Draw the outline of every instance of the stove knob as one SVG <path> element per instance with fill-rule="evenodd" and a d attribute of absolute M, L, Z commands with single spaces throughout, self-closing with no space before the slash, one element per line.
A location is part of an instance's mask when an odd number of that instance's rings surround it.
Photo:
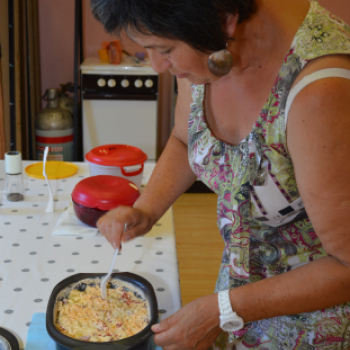
<path fill-rule="evenodd" d="M 99 87 L 103 87 L 107 84 L 106 83 L 105 79 L 101 78 L 99 79 L 98 79 L 97 84 Z"/>
<path fill-rule="evenodd" d="M 134 85 L 135 83 L 135 87 L 140 88 L 143 86 L 143 83 L 141 79 L 136 79 Z"/>
<path fill-rule="evenodd" d="M 108 86 L 111 87 L 115 87 L 116 85 L 116 80 L 114 79 L 109 79 L 108 82 Z"/>
<path fill-rule="evenodd" d="M 153 82 L 152 79 L 148 79 L 145 81 L 145 85 L 147 88 L 151 88 L 153 86 Z"/>
<path fill-rule="evenodd" d="M 121 82 L 121 86 L 124 88 L 127 88 L 129 85 L 129 81 L 127 79 L 123 79 Z"/>

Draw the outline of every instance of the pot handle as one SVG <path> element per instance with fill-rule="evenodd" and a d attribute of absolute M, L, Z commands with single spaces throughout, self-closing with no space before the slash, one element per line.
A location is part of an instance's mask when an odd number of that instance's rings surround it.
<path fill-rule="evenodd" d="M 128 172 L 123 168 L 125 167 L 121 167 L 121 171 L 123 175 L 127 177 L 131 176 L 135 176 L 140 174 L 141 173 L 142 173 L 144 167 L 144 163 L 143 165 L 142 163 L 140 169 L 137 170 L 133 172 Z"/>

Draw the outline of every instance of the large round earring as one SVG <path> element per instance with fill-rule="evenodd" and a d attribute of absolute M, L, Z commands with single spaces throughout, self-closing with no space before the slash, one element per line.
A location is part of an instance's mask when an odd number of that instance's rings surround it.
<path fill-rule="evenodd" d="M 218 77 L 221 77 L 226 75 L 229 73 L 233 66 L 233 59 L 231 54 L 226 48 L 223 50 L 217 51 L 212 53 L 209 57 L 207 62 L 209 71 L 214 75 Z M 227 48 L 227 44 L 226 42 L 226 46 Z"/>

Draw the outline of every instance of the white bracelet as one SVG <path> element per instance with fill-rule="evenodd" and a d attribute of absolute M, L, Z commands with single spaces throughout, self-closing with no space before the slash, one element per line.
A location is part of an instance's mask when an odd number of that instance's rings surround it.
<path fill-rule="evenodd" d="M 231 304 L 229 294 L 229 290 L 225 290 L 218 293 L 218 302 L 220 313 L 220 326 L 224 331 L 231 332 L 236 331 L 244 327 L 244 323 L 243 319 L 236 314 L 233 310 Z"/>

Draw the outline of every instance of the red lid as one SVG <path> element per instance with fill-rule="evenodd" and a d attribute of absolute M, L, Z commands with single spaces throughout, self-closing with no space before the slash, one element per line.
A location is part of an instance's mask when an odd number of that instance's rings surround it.
<path fill-rule="evenodd" d="M 103 145 L 95 148 L 86 154 L 85 158 L 88 162 L 93 163 L 98 165 L 109 166 L 130 166 L 139 164 L 143 164 L 147 159 L 147 155 L 140 149 L 136 147 L 127 145 L 115 144 L 111 144 L 107 145 Z"/>
<path fill-rule="evenodd" d="M 122 205 L 132 206 L 140 194 L 140 193 L 136 185 L 124 178 L 110 175 L 100 175 L 88 177 L 82 180 L 73 188 L 72 197 L 73 201 L 84 206 L 107 211 L 117 207 L 117 206 Z"/>

